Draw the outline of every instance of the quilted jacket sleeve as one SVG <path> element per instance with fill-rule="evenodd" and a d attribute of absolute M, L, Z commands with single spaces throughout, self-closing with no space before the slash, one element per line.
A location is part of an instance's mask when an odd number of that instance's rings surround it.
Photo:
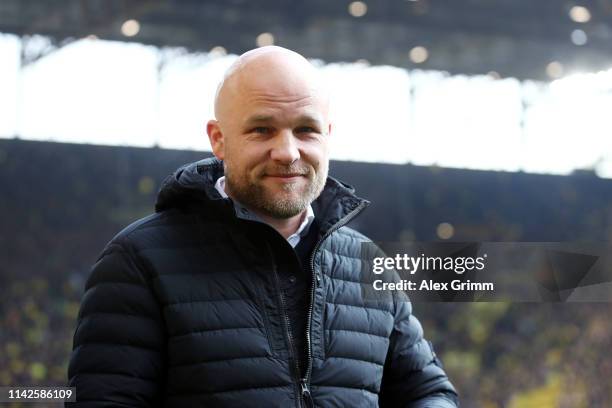
<path fill-rule="evenodd" d="M 165 369 L 163 323 L 159 305 L 152 292 L 149 281 L 127 245 L 112 240 L 95 264 L 86 283 L 73 341 L 73 349 L 68 370 L 69 386 L 76 387 L 76 403 L 66 403 L 66 407 L 87 408 L 116 407 L 157 407 L 162 403 Z"/>
<path fill-rule="evenodd" d="M 412 306 L 407 297 L 399 300 L 396 306 L 395 324 L 390 340 L 390 345 L 384 369 L 380 395 L 380 407 L 385 408 L 454 408 L 459 406 L 456 392 L 446 375 L 438 358 L 433 350 L 432 344 L 423 337 L 423 330 L 421 324 L 412 313 Z"/>

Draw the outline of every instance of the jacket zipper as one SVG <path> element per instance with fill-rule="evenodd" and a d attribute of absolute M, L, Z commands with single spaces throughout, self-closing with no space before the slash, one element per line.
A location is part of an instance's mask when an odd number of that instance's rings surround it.
<path fill-rule="evenodd" d="M 310 300 L 307 318 L 306 338 L 307 342 L 307 369 L 304 377 L 300 381 L 302 399 L 306 402 L 308 408 L 315 408 L 313 400 L 310 392 L 309 385 L 310 378 L 312 367 L 312 349 L 310 333 L 314 299 L 315 284 L 317 288 L 321 282 L 321 277 L 315 273 L 314 264 L 315 256 L 322 242 L 330 236 L 334 232 L 349 222 L 367 206 L 367 202 L 362 202 L 327 231 L 323 237 L 316 243 L 310 258 L 310 269 L 312 276 L 312 281 L 310 289 Z"/>
<path fill-rule="evenodd" d="M 296 351 L 295 349 L 290 327 L 290 322 L 287 311 L 284 297 L 280 286 L 280 282 L 275 262 L 273 262 L 273 270 L 277 288 L 279 300 L 284 321 L 285 331 L 289 345 L 289 354 L 292 355 L 293 361 L 294 378 L 299 379 L 300 377 L 299 368 Z M 295 388 L 296 400 L 299 404 L 299 407 L 303 407 L 300 396 L 304 394 L 302 385 L 300 381 Z"/>

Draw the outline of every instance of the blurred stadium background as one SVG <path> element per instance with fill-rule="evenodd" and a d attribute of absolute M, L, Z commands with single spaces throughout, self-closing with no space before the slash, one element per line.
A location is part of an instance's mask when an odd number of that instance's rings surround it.
<path fill-rule="evenodd" d="M 0 0 L 0 249 L 0 385 L 62 385 L 66 383 L 67 365 L 83 285 L 90 267 L 106 242 L 126 224 L 150 212 L 162 178 L 180 165 L 210 155 L 203 125 L 211 115 L 212 94 L 224 70 L 241 53 L 256 46 L 275 44 L 299 51 L 320 67 L 334 89 L 336 100 L 332 174 L 351 184 L 374 205 L 354 225 L 374 239 L 388 241 L 435 240 L 524 241 L 611 241 L 612 233 L 612 0 L 553 1 L 503 0 L 460 0 L 444 2 L 430 0 L 310 1 L 306 2 L 226 0 Z M 612 407 L 611 305 L 606 303 L 551 303 L 547 304 L 459 303 L 414 306 L 461 394 L 464 407 L 502 408 Z"/>

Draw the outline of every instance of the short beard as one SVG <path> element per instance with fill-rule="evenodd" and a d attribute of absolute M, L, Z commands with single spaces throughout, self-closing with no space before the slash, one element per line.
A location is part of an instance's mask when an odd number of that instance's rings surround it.
<path fill-rule="evenodd" d="M 280 195 L 272 197 L 263 185 L 250 182 L 247 177 L 240 177 L 237 181 L 234 177 L 233 173 L 225 166 L 225 178 L 227 188 L 233 198 L 246 207 L 269 217 L 281 219 L 287 219 L 295 216 L 303 212 L 320 194 L 324 188 L 327 176 L 327 166 L 323 165 L 318 173 L 310 166 L 308 166 L 308 174 L 304 177 L 308 178 L 309 182 L 305 187 L 303 192 L 296 199 L 288 195 L 293 192 L 299 187 L 295 184 L 286 184 L 282 189 L 287 192 L 287 196 Z M 296 168 L 294 165 L 283 169 L 284 173 L 304 172 L 305 168 Z M 257 176 L 259 180 L 263 176 L 259 174 Z M 249 181 L 245 184 L 245 180 Z"/>

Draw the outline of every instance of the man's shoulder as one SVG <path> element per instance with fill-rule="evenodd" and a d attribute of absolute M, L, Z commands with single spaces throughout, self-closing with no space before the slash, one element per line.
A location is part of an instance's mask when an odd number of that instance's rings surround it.
<path fill-rule="evenodd" d="M 160 213 L 153 213 L 134 221 L 126 226 L 118 232 L 115 235 L 107 244 L 106 248 L 117 246 L 122 247 L 131 246 L 141 233 L 148 233 L 149 228 L 157 224 L 160 219 Z"/>
<path fill-rule="evenodd" d="M 354 229 L 346 226 L 343 226 L 336 231 L 330 238 L 331 238 L 328 249 L 341 255 L 347 255 L 353 257 L 359 257 L 362 251 L 363 244 L 366 243 L 372 242 L 370 238 Z"/>
<path fill-rule="evenodd" d="M 141 241 L 149 239 L 169 227 L 189 223 L 189 220 L 183 220 L 181 214 L 173 214 L 177 211 L 170 210 L 168 211 L 156 212 L 143 217 L 132 222 L 121 230 L 110 240 L 108 245 L 116 244 L 129 246 L 137 243 Z"/>
<path fill-rule="evenodd" d="M 203 220 L 194 212 L 177 209 L 170 209 L 153 213 L 136 220 L 123 228 L 108 242 L 107 247 L 114 246 L 129 248 L 136 250 L 154 248 L 189 246 L 196 239 L 207 237 L 210 242 L 220 230 L 221 222 L 209 223 Z"/>
<path fill-rule="evenodd" d="M 111 241 L 116 241 L 129 240 L 131 235 L 136 231 L 145 229 L 154 224 L 160 217 L 160 213 L 152 213 L 134 221 L 126 226 L 115 235 Z"/>
<path fill-rule="evenodd" d="M 350 240 L 354 241 L 359 244 L 365 242 L 373 242 L 370 238 L 356 230 L 352 228 L 347 226 L 342 227 L 337 230 L 339 237 Z"/>

